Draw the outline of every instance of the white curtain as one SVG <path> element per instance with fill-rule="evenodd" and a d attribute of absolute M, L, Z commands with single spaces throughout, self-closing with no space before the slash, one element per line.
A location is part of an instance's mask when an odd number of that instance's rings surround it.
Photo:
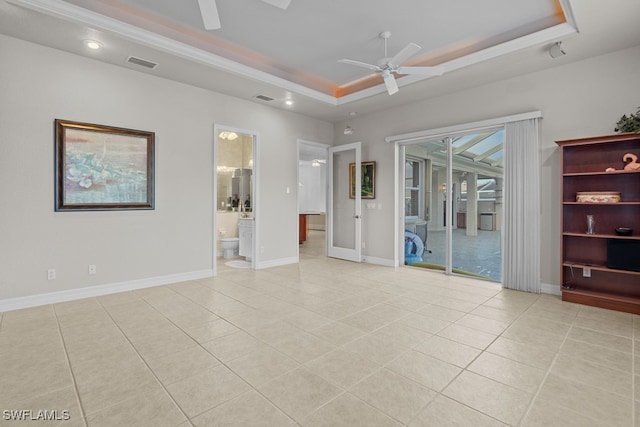
<path fill-rule="evenodd" d="M 504 181 L 503 270 L 503 287 L 528 292 L 541 293 L 540 274 L 540 231 L 539 136 L 539 118 L 506 123 L 504 157 L 505 172 Z"/>

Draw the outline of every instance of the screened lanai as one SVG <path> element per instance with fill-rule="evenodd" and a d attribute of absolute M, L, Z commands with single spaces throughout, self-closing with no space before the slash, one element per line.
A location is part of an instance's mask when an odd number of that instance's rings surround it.
<path fill-rule="evenodd" d="M 451 137 L 452 157 L 451 180 L 448 179 L 447 162 L 447 142 L 445 138 L 418 142 L 405 146 L 405 264 L 420 267 L 444 269 L 446 261 L 447 194 L 451 194 L 452 212 L 452 272 L 475 276 L 500 283 L 502 275 L 501 269 L 502 255 L 500 234 L 503 222 L 503 192 L 504 126 L 490 130 Z M 447 191 L 448 181 L 452 192 Z"/>

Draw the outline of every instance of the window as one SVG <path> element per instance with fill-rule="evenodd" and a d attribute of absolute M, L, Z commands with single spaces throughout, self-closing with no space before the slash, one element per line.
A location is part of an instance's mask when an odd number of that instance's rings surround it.
<path fill-rule="evenodd" d="M 493 178 L 478 178 L 477 181 L 477 195 L 478 201 L 488 201 L 495 202 L 496 198 L 495 192 L 496 188 L 496 180 Z M 462 202 L 467 200 L 467 182 L 466 180 L 461 183 L 461 192 L 460 196 Z"/>
<path fill-rule="evenodd" d="M 423 176 L 424 162 L 421 160 L 407 158 L 405 166 L 405 219 L 418 218 L 422 216 L 423 196 Z"/>

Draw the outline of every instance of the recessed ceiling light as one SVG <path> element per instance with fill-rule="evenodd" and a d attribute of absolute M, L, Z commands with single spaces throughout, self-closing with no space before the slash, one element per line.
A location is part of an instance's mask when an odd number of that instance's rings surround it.
<path fill-rule="evenodd" d="M 96 50 L 102 48 L 102 44 L 100 42 L 93 40 L 85 40 L 85 44 L 89 49 Z"/>
<path fill-rule="evenodd" d="M 285 100 L 285 104 L 288 106 L 292 106 L 294 103 L 294 101 L 290 99 L 286 99 L 288 100 Z"/>

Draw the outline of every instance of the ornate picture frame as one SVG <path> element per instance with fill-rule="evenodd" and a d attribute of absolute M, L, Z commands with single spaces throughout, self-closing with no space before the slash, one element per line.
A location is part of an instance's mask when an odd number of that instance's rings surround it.
<path fill-rule="evenodd" d="M 155 208 L 154 199 L 155 133 L 151 132 L 56 119 L 55 124 L 55 211 L 122 210 L 151 210 Z"/>

